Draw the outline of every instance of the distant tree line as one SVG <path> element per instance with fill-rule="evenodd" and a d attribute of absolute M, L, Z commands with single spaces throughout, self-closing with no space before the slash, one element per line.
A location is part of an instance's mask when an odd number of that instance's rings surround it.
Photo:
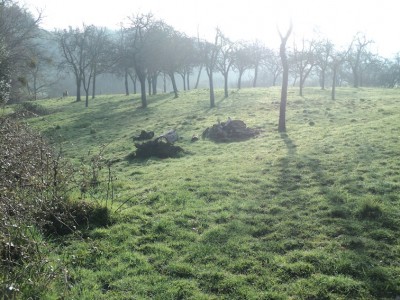
<path fill-rule="evenodd" d="M 40 28 L 41 14 L 35 16 L 12 0 L 0 0 L 0 101 L 4 103 L 10 99 L 14 101 L 46 97 L 61 78 L 67 74 L 73 75 L 76 89 L 76 101 L 81 101 L 82 91 L 85 95 L 85 105 L 89 106 L 89 98 L 96 98 L 98 76 L 102 74 L 110 74 L 122 80 L 125 94 L 129 95 L 133 86 L 133 94 L 140 90 L 142 107 L 147 107 L 147 95 L 167 92 L 166 83 L 170 84 L 175 97 L 179 97 L 178 85 L 184 90 L 198 87 L 200 76 L 206 73 L 210 92 L 210 106 L 214 107 L 214 74 L 220 74 L 222 78 L 225 98 L 229 96 L 229 88 L 232 83 L 229 78 L 233 73 L 237 78 L 236 86 L 239 90 L 243 84 L 243 75 L 247 74 L 251 79 L 247 86 L 258 87 L 261 81 L 269 80 L 268 85 L 279 85 L 283 74 L 283 69 L 279 51 L 265 45 L 260 41 L 232 41 L 220 29 L 216 29 L 213 41 L 188 36 L 150 14 L 132 15 L 124 25 L 117 31 L 91 25 L 48 32 Z M 293 40 L 287 44 L 288 79 L 291 85 L 299 87 L 299 94 L 303 96 L 303 88 L 307 85 L 319 85 L 323 90 L 329 86 L 332 90 L 332 99 L 335 99 L 335 87 L 343 85 L 362 86 L 397 87 L 400 81 L 400 53 L 393 58 L 383 58 L 369 49 L 372 42 L 363 33 L 357 33 L 346 49 L 340 49 L 327 38 L 320 38 Z M 190 82 L 191 78 L 196 79 L 194 83 Z"/>

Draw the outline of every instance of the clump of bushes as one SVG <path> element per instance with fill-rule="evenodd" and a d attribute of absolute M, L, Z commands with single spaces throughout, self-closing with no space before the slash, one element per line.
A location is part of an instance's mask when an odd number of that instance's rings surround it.
<path fill-rule="evenodd" d="M 49 262 L 44 252 L 49 251 L 49 245 L 44 239 L 49 235 L 61 235 L 70 233 L 76 230 L 107 225 L 111 219 L 107 208 L 97 204 L 69 200 L 69 193 L 75 184 L 79 185 L 74 168 L 63 159 L 61 155 L 48 146 L 44 139 L 21 122 L 13 118 L 2 117 L 0 121 L 0 295 L 5 295 L 5 299 L 27 298 L 44 290 L 49 280 L 55 276 L 54 269 L 45 267 Z"/>
<path fill-rule="evenodd" d="M 47 115 L 51 112 L 45 107 L 35 102 L 27 101 L 28 102 L 23 102 L 18 105 L 15 110 L 15 112 L 19 115 L 26 115 L 30 116 L 31 115 L 40 116 Z"/>

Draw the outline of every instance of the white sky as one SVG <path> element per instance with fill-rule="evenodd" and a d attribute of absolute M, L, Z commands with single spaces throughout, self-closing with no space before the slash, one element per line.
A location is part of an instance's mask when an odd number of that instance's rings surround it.
<path fill-rule="evenodd" d="M 269 47 L 277 49 L 279 45 L 279 37 L 276 29 L 278 24 L 284 32 L 292 18 L 294 28 L 294 37 L 299 40 L 304 36 L 309 39 L 315 30 L 319 31 L 321 36 L 329 38 L 337 45 L 348 45 L 357 32 L 364 32 L 367 38 L 375 41 L 371 49 L 386 57 L 392 57 L 395 53 L 400 52 L 400 0 L 245 0 L 201 0 L 114 0 L 110 1 L 96 0 L 20 0 L 20 4 L 25 4 L 34 14 L 37 8 L 43 11 L 44 19 L 41 27 L 51 30 L 55 28 L 80 27 L 83 23 L 112 28 L 119 28 L 121 22 L 127 23 L 127 17 L 133 14 L 153 12 L 155 18 L 162 19 L 175 28 L 186 33 L 191 36 L 197 36 L 197 29 L 202 37 L 212 40 L 216 27 L 220 28 L 224 34 L 234 40 L 261 40 Z"/>

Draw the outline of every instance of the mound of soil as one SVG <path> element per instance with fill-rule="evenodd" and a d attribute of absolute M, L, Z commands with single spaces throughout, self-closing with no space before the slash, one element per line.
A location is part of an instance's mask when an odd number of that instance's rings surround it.
<path fill-rule="evenodd" d="M 151 141 L 140 143 L 135 143 L 136 149 L 137 147 L 136 154 L 136 158 L 141 158 L 143 159 L 151 157 L 167 158 L 172 157 L 177 157 L 180 153 L 184 151 L 181 147 L 175 146 L 171 143 L 169 143 L 166 139 L 162 138 L 158 138 Z"/>
<path fill-rule="evenodd" d="M 241 120 L 232 120 L 228 119 L 228 121 L 215 124 L 211 127 L 209 127 L 204 131 L 202 135 L 203 139 L 208 138 L 216 142 L 224 142 L 241 141 L 249 139 L 256 136 L 260 133 L 257 129 L 248 128 L 245 123 Z"/>
<path fill-rule="evenodd" d="M 140 134 L 141 135 L 135 136 L 133 138 L 134 141 L 138 141 L 152 139 L 154 137 L 154 133 L 155 132 L 151 131 L 142 130 Z"/>

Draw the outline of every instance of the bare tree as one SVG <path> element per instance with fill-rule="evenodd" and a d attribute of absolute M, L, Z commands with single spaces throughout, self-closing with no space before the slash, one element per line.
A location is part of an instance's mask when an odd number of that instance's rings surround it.
<path fill-rule="evenodd" d="M 256 87 L 257 85 L 258 76 L 259 70 L 260 65 L 262 65 L 268 53 L 266 47 L 259 41 L 255 41 L 253 44 L 249 45 L 250 55 L 250 56 L 252 63 L 252 67 L 254 68 L 254 72 L 253 87 Z"/>
<path fill-rule="evenodd" d="M 228 79 L 229 73 L 234 62 L 234 50 L 235 44 L 231 41 L 225 36 L 223 34 L 219 29 L 218 33 L 220 37 L 219 40 L 220 46 L 219 44 L 220 49 L 217 62 L 216 68 L 220 71 L 224 78 L 224 95 L 226 99 L 229 96 L 228 91 Z"/>
<path fill-rule="evenodd" d="M 74 29 L 70 26 L 69 29 L 55 32 L 56 39 L 58 43 L 61 50 L 63 59 L 60 64 L 60 69 L 66 69 L 71 70 L 75 78 L 76 88 L 76 100 L 77 102 L 81 101 L 81 88 L 83 76 L 83 72 L 89 65 L 85 58 L 86 36 L 87 32 L 78 28 Z"/>
<path fill-rule="evenodd" d="M 131 51 L 128 36 L 128 29 L 123 28 L 121 24 L 121 27 L 119 31 L 114 54 L 115 65 L 113 67 L 113 73 L 120 77 L 124 78 L 125 95 L 129 96 L 129 79 L 130 77 L 134 85 L 135 95 L 136 93 L 136 79 L 137 77 L 133 67 L 133 64 L 131 58 Z"/>
<path fill-rule="evenodd" d="M 272 86 L 275 86 L 278 78 L 282 73 L 282 65 L 281 63 L 279 54 L 272 50 L 269 50 L 264 61 L 264 65 L 265 67 L 271 75 L 272 79 L 272 83 L 271 81 Z"/>
<path fill-rule="evenodd" d="M 203 60 L 205 67 L 209 80 L 210 103 L 211 108 L 215 107 L 215 97 L 214 90 L 213 73 L 215 72 L 217 63 L 218 55 L 220 48 L 219 44 L 220 45 L 219 41 L 220 37 L 218 33 L 218 28 L 216 34 L 214 43 L 210 43 L 206 41 L 205 41 L 201 43 Z"/>
<path fill-rule="evenodd" d="M 314 56 L 315 41 L 306 42 L 304 38 L 299 49 L 295 43 L 294 46 L 292 56 L 292 60 L 295 71 L 299 76 L 299 95 L 303 97 L 303 90 L 305 81 L 310 74 L 312 70 L 316 63 Z"/>
<path fill-rule="evenodd" d="M 106 72 L 110 71 L 117 62 L 117 59 L 115 55 L 116 46 L 113 42 L 109 37 L 105 28 L 98 27 L 94 27 L 92 34 L 90 37 L 90 45 L 91 67 L 93 70 L 92 97 L 94 100 L 96 92 L 96 80 L 97 76 Z"/>
<path fill-rule="evenodd" d="M 316 65 L 319 71 L 320 83 L 321 89 L 325 90 L 326 74 L 329 67 L 329 62 L 333 46 L 332 42 L 326 39 L 326 40 L 318 42 L 316 45 L 315 51 L 316 59 Z"/>
<path fill-rule="evenodd" d="M 131 61 L 132 61 L 135 72 L 140 83 L 142 108 L 147 108 L 146 85 L 147 69 L 149 61 L 147 53 L 149 44 L 147 42 L 149 29 L 153 26 L 154 22 L 152 14 L 141 14 L 143 15 L 132 16 L 130 19 L 131 23 L 131 27 L 129 29 L 130 57 Z"/>
<path fill-rule="evenodd" d="M 253 66 L 252 55 L 250 45 L 244 42 L 240 42 L 242 43 L 239 43 L 234 54 L 234 64 L 233 66 L 235 70 L 239 72 L 237 87 L 239 89 L 241 89 L 241 85 L 242 77 L 244 72 L 249 69 Z"/>
<path fill-rule="evenodd" d="M 336 98 L 336 94 L 337 76 L 340 68 L 343 63 L 344 63 L 348 56 L 350 51 L 351 51 L 352 46 L 351 44 L 347 51 L 344 50 L 340 51 L 335 51 L 335 49 L 331 48 L 330 60 L 329 64 L 332 71 L 333 72 L 332 77 L 331 100 L 335 100 Z"/>
<path fill-rule="evenodd" d="M 286 108 L 287 98 L 288 82 L 289 68 L 288 61 L 286 53 L 286 44 L 289 37 L 292 31 L 293 26 L 291 21 L 290 26 L 285 35 L 284 35 L 278 30 L 279 35 L 281 40 L 280 49 L 280 55 L 282 64 L 283 72 L 280 107 L 279 124 L 278 128 L 279 132 L 286 132 Z"/>
<path fill-rule="evenodd" d="M 367 40 L 366 36 L 365 35 L 361 33 L 357 33 L 357 34 L 354 38 L 352 44 L 354 46 L 348 56 L 348 62 L 352 70 L 353 76 L 353 87 L 358 88 L 360 84 L 360 72 L 362 60 L 362 56 L 363 52 L 365 52 L 367 46 L 374 42 L 371 40 Z"/>

